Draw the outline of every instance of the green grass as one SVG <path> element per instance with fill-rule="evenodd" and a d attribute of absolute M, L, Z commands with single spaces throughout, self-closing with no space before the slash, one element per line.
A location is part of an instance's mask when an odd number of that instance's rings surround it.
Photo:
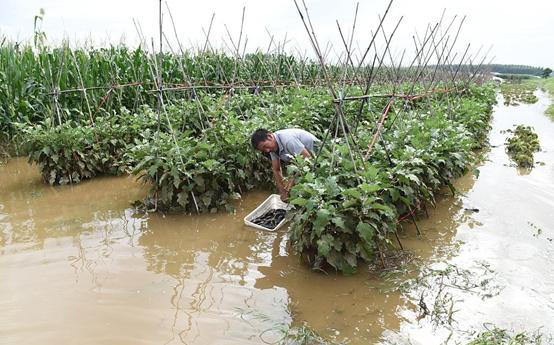
<path fill-rule="evenodd" d="M 522 83 L 528 87 L 533 87 L 540 88 L 546 91 L 550 94 L 552 101 L 551 105 L 547 109 L 544 113 L 554 120 L 554 77 L 543 79 L 528 79 Z"/>
<path fill-rule="evenodd" d="M 540 86 L 544 89 L 550 93 L 552 100 L 553 103 L 549 106 L 545 112 L 548 116 L 554 119 L 554 79 L 553 77 L 541 80 Z"/>

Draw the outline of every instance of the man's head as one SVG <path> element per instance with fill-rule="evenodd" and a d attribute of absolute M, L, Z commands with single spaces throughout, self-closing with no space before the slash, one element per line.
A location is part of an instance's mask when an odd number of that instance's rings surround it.
<path fill-rule="evenodd" d="M 251 143 L 254 148 L 265 153 L 274 152 L 278 151 L 278 145 L 274 135 L 266 129 L 260 128 L 253 133 L 251 137 Z"/>

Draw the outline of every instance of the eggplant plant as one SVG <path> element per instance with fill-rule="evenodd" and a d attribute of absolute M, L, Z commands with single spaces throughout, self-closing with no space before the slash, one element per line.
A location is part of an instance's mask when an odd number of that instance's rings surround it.
<path fill-rule="evenodd" d="M 290 240 L 296 251 L 306 255 L 313 268 L 325 270 L 331 268 L 346 274 L 354 273 L 361 262 L 371 261 L 380 250 L 391 243 L 390 238 L 397 230 L 402 216 L 417 208 L 421 202 L 434 203 L 434 193 L 443 186 L 451 186 L 451 180 L 466 173 L 475 156 L 473 150 L 484 145 L 486 141 L 486 131 L 495 94 L 486 91 L 484 95 L 467 94 L 452 104 L 441 103 L 453 100 L 436 99 L 428 111 L 423 111 L 419 108 L 408 112 L 396 126 L 383 134 L 383 141 L 376 145 L 369 161 L 364 162 L 359 158 L 351 159 L 349 149 L 343 139 L 335 142 L 333 149 L 323 149 L 320 157 L 316 163 L 310 160 L 298 159 L 289 168 L 289 174 L 297 175 L 296 182 L 290 193 L 291 203 L 296 208 L 290 230 Z M 371 122 L 365 120 L 355 134 L 360 147 L 367 147 L 372 137 Z M 475 122 L 487 125 L 478 127 Z M 455 113 L 459 109 L 464 109 L 460 114 Z"/>

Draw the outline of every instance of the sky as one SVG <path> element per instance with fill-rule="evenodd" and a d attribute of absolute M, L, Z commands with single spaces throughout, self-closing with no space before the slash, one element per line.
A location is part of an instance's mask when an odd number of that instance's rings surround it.
<path fill-rule="evenodd" d="M 414 57 L 414 36 L 424 37 L 427 26 L 437 24 L 444 10 L 443 31 L 454 18 L 452 28 L 447 34 L 452 42 L 461 20 L 466 16 L 451 56 L 457 64 L 469 45 L 467 56 L 478 62 L 490 50 L 485 62 L 528 65 L 554 68 L 554 0 L 505 1 L 495 0 L 394 0 L 384 23 L 384 31 L 389 36 L 398 21 L 402 20 L 391 44 L 392 60 L 398 61 L 405 51 L 404 65 Z M 163 0 L 163 27 L 169 45 L 164 40 L 164 50 L 177 49 L 174 29 L 184 47 L 203 47 L 210 20 L 215 15 L 209 41 L 216 48 L 233 49 L 227 29 L 235 45 L 239 40 L 243 7 L 245 11 L 241 50 L 246 46 L 246 51 L 276 49 L 276 43 L 286 42 L 285 48 L 292 53 L 314 56 L 308 36 L 292 0 L 207 0 L 195 1 Z M 33 35 L 33 19 L 42 7 L 46 13 L 41 25 L 51 45 L 59 44 L 64 38 L 77 46 L 92 42 L 96 47 L 121 42 L 134 47 L 140 41 L 134 22 L 139 23 L 150 47 L 152 41 L 159 42 L 158 0 L 0 0 L 0 35 L 16 41 L 31 40 Z M 359 7 L 352 48 L 353 54 L 359 56 L 364 51 L 390 0 L 305 0 L 321 49 L 327 51 L 326 58 L 332 60 L 345 55 L 337 26 L 338 21 L 345 36 L 350 37 L 357 2 Z M 385 45 L 381 32 L 377 46 L 381 49 Z M 174 20 L 172 25 L 167 6 Z M 272 46 L 270 36 L 274 37 Z"/>

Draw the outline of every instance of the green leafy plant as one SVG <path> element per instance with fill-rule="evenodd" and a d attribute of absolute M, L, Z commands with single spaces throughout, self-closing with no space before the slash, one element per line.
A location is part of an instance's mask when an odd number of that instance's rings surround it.
<path fill-rule="evenodd" d="M 443 185 L 451 186 L 450 180 L 465 173 L 473 160 L 473 149 L 482 146 L 486 140 L 486 130 L 495 93 L 474 89 L 450 105 L 451 100 L 435 99 L 430 111 L 413 110 L 404 115 L 395 128 L 382 134 L 387 146 L 377 144 L 369 162 L 364 162 L 359 158 L 351 159 L 349 149 L 344 139 L 336 141 L 331 150 L 324 149 L 316 165 L 310 160 L 297 159 L 296 164 L 289 167 L 289 174 L 297 175 L 296 182 L 290 193 L 291 202 L 296 208 L 290 230 L 290 240 L 297 252 L 304 254 L 315 269 L 326 270 L 330 268 L 349 274 L 355 272 L 360 262 L 372 260 L 382 247 L 390 244 L 390 236 L 397 231 L 398 222 L 414 210 L 424 201 L 434 203 L 434 192 Z M 368 146 L 373 132 L 364 128 L 371 123 L 364 121 L 356 133 L 360 147 Z M 474 122 L 487 124 L 484 129 Z M 464 110 L 457 114 L 458 109 Z"/>
<path fill-rule="evenodd" d="M 515 161 L 519 167 L 526 168 L 530 168 L 534 166 L 534 158 L 533 156 L 534 152 L 540 151 L 540 144 L 537 135 L 530 126 L 518 125 L 513 132 L 513 136 L 506 139 L 506 150 L 511 159 Z"/>
<path fill-rule="evenodd" d="M 21 125 L 20 131 L 25 135 L 25 149 L 28 153 L 29 162 L 37 164 L 45 181 L 51 185 L 75 183 L 102 174 L 118 175 L 122 173 L 134 164 L 125 157 L 125 153 L 134 139 L 141 136 L 145 130 L 155 128 L 156 124 L 155 118 L 146 111 L 136 114 L 132 114 L 123 108 L 118 116 L 109 113 L 97 118 L 94 124 L 83 126 L 73 122 L 67 122 L 58 126 L 52 126 L 49 120 L 36 126 L 27 126 Z"/>

